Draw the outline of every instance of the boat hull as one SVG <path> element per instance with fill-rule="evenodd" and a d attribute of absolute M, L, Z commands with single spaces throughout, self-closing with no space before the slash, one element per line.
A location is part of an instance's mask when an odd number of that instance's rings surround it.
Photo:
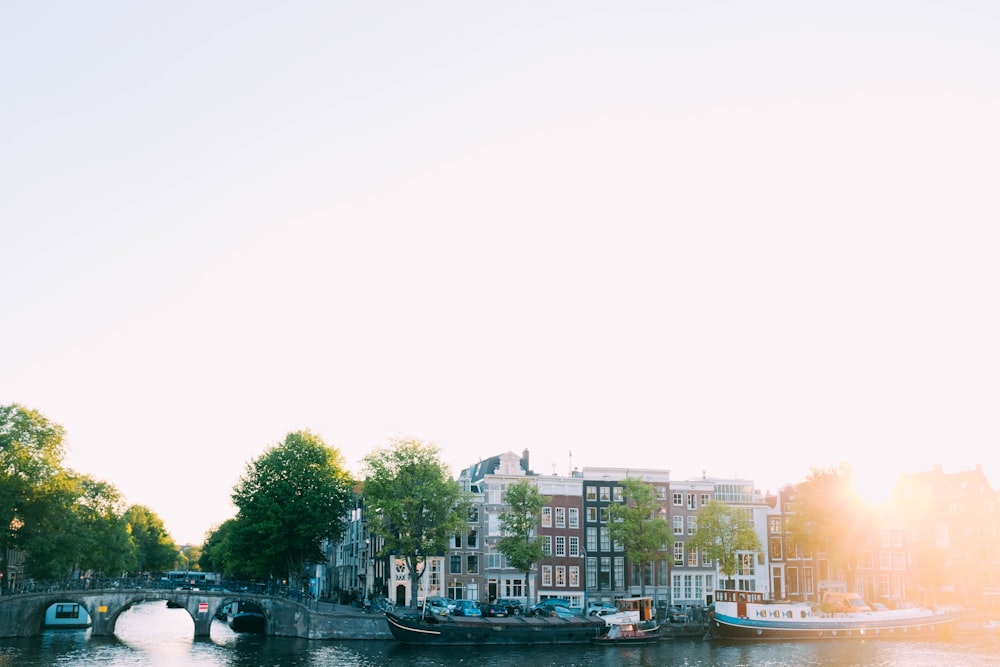
<path fill-rule="evenodd" d="M 835 619 L 800 622 L 764 621 L 716 614 L 713 625 L 713 633 L 719 638 L 741 640 L 783 640 L 808 639 L 834 640 L 888 638 L 913 640 L 920 638 L 936 639 L 950 636 L 958 619 L 955 615 L 943 614 L 901 619 Z"/>
<path fill-rule="evenodd" d="M 417 645 L 521 645 L 587 644 L 606 629 L 603 621 L 584 617 L 563 618 L 555 617 L 523 617 L 519 616 L 502 618 L 460 617 L 430 617 L 424 618 L 414 615 L 399 615 L 386 611 L 386 618 L 391 632 L 395 639 L 403 643 Z"/>

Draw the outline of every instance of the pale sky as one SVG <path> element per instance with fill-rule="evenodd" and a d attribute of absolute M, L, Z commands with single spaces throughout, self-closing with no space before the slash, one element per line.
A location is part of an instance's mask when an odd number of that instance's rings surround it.
<path fill-rule="evenodd" d="M 20 402 L 67 429 L 68 466 L 107 481 L 161 516 L 176 541 L 199 543 L 210 528 L 235 514 L 228 497 L 245 464 L 293 431 L 309 428 L 338 449 L 356 472 L 363 456 L 396 435 L 437 442 L 454 473 L 488 455 L 529 449 L 536 472 L 565 474 L 571 465 L 669 468 L 672 479 L 739 476 L 766 490 L 805 479 L 811 467 L 851 463 L 863 490 L 891 485 L 902 471 L 983 469 L 1000 490 L 1000 261 L 1000 2 L 982 1 L 713 2 L 708 0 L 631 2 L 13 2 L 0 3 L 0 405 Z"/>

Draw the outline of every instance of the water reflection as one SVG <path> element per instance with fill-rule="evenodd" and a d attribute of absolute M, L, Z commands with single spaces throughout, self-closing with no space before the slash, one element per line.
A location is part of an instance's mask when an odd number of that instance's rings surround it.
<path fill-rule="evenodd" d="M 832 666 L 847 665 L 862 667 L 927 667 L 956 664 L 966 667 L 994 667 L 1000 663 L 1000 644 L 995 637 L 964 638 L 951 642 L 902 642 L 869 640 L 848 642 L 730 643 L 695 641 L 667 641 L 658 645 L 637 647 L 464 647 L 444 648 L 403 646 L 391 641 L 320 641 L 233 633 L 224 622 L 213 621 L 210 638 L 194 639 L 194 622 L 184 609 L 167 609 L 164 602 L 139 603 L 118 618 L 115 637 L 90 637 L 90 630 L 53 630 L 29 639 L 0 640 L 0 667 L 48 667 L 67 664 L 74 667 L 147 666 L 276 667 L 379 667 L 389 664 L 411 667 L 453 667 L 465 665 L 480 667 L 721 667 L 766 665 L 770 667 Z"/>

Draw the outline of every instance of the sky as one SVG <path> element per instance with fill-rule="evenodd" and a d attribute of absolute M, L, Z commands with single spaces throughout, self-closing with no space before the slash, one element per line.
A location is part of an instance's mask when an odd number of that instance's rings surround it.
<path fill-rule="evenodd" d="M 453 473 L 500 452 L 529 450 L 533 470 L 547 475 L 590 466 L 667 469 L 674 480 L 739 477 L 767 491 L 806 479 L 811 468 L 850 464 L 861 492 L 878 495 L 904 472 L 969 470 L 978 465 L 1000 490 L 1000 310 L 1000 196 L 1000 5 L 989 0 L 820 2 L 675 0 L 600 2 L 55 2 L 14 0 L 0 4 L 0 400 L 36 409 L 66 429 L 67 467 L 115 484 L 128 501 L 152 508 L 178 543 L 201 543 L 207 531 L 235 514 L 229 495 L 248 463 L 295 431 L 309 429 L 338 450 L 357 475 L 364 455 L 400 436 L 436 443 Z"/>

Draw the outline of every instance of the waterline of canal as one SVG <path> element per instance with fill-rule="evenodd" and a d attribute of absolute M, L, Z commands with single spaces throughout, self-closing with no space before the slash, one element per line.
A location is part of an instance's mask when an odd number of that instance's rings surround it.
<path fill-rule="evenodd" d="M 1000 663 L 1000 636 L 960 637 L 948 642 L 853 641 L 849 642 L 729 643 L 677 640 L 641 647 L 468 647 L 438 648 L 402 646 L 393 641 L 324 641 L 236 634 L 220 621 L 213 622 L 210 638 L 193 639 L 194 623 L 184 609 L 168 609 L 163 602 L 137 604 L 118 618 L 115 637 L 91 637 L 88 630 L 47 631 L 34 638 L 0 640 L 0 667 L 50 667 L 57 664 L 75 667 L 120 666 L 153 667 L 207 666 L 216 667 L 306 667 L 400 665 L 419 667 L 454 667 L 460 665 L 499 667 L 584 667 L 653 666 L 719 667 L 767 665 L 771 667 L 831 666 L 882 667 L 938 667 L 957 663 L 965 667 L 994 667 Z"/>

